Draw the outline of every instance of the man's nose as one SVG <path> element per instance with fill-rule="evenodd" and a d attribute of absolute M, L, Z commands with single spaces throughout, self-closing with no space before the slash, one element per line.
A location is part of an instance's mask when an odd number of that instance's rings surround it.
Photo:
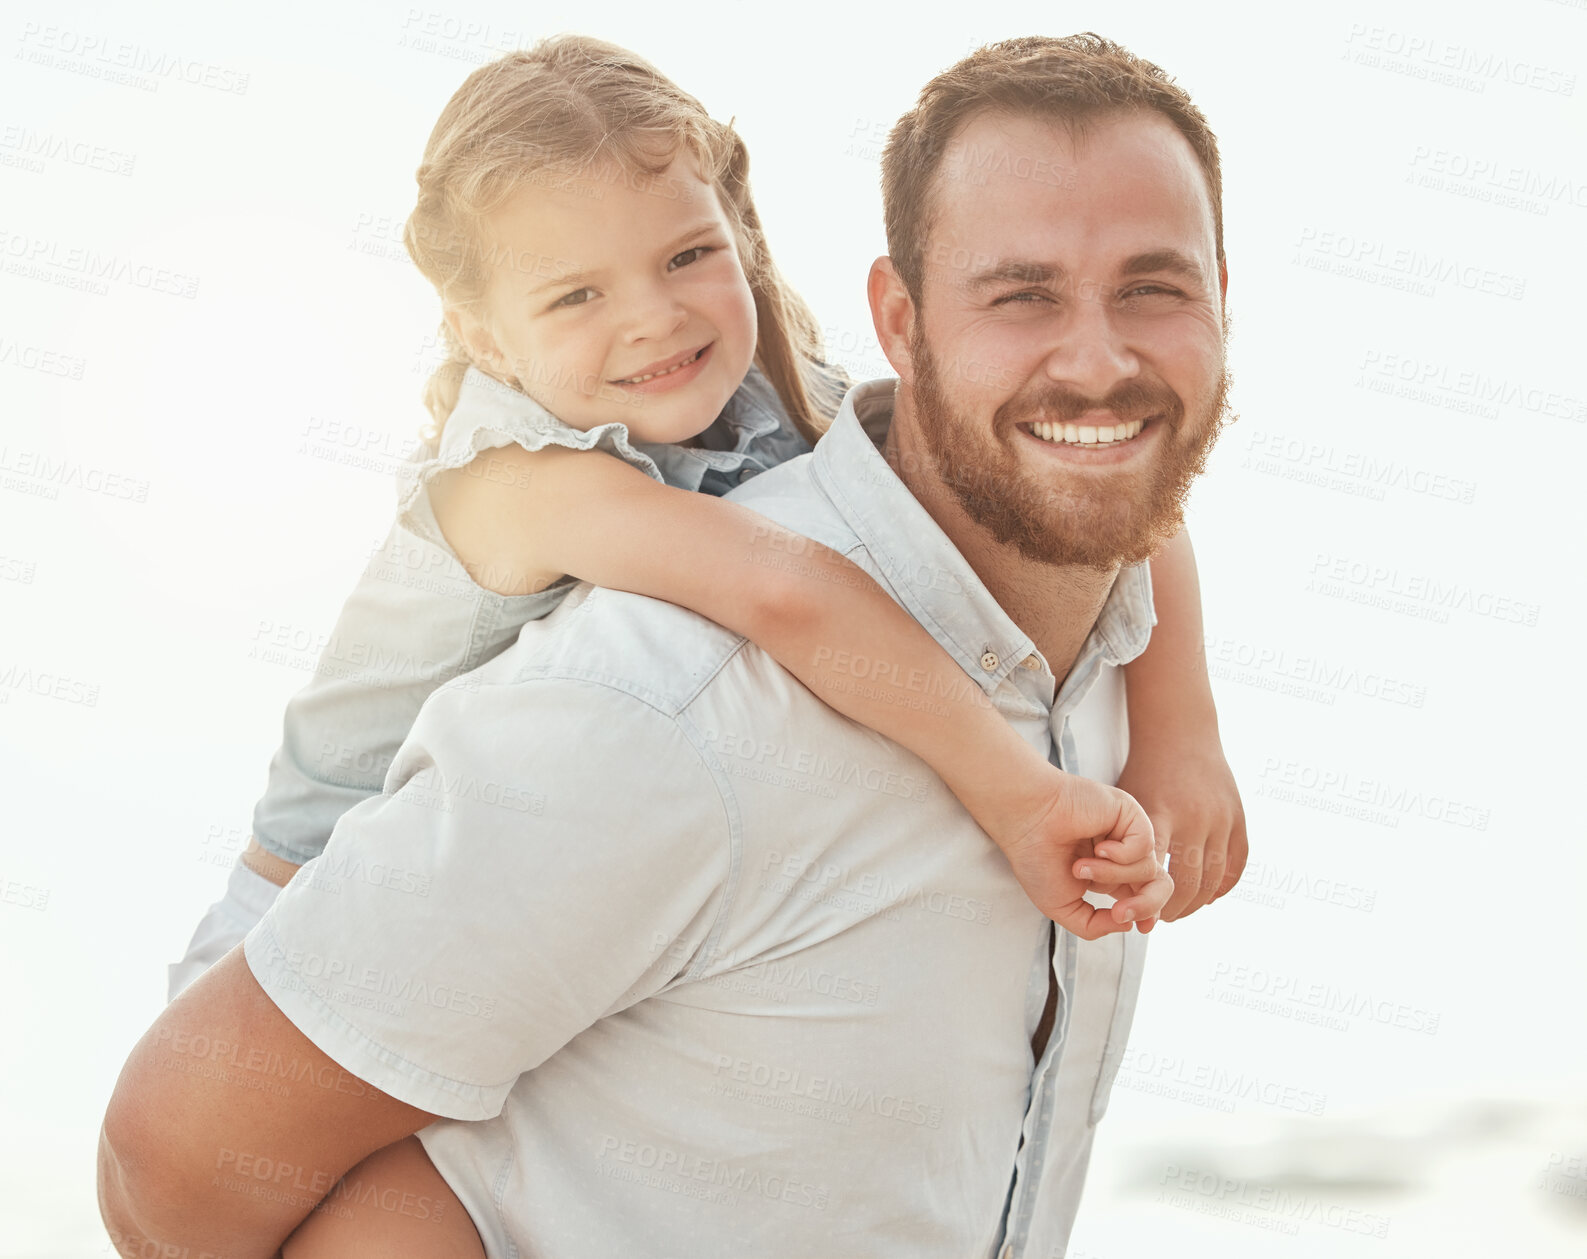
<path fill-rule="evenodd" d="M 1058 321 L 1056 342 L 1043 365 L 1050 380 L 1068 385 L 1091 398 L 1105 397 L 1111 389 L 1139 374 L 1139 360 L 1119 328 L 1115 305 L 1109 292 L 1083 294 L 1068 305 L 1064 318 Z"/>

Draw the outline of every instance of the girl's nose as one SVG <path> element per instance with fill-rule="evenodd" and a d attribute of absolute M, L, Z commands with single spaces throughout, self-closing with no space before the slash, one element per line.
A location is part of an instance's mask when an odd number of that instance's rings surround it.
<path fill-rule="evenodd" d="M 688 318 L 688 312 L 681 302 L 663 286 L 656 286 L 639 298 L 638 303 L 632 310 L 627 332 L 630 342 L 651 341 L 664 341 L 682 328 Z"/>

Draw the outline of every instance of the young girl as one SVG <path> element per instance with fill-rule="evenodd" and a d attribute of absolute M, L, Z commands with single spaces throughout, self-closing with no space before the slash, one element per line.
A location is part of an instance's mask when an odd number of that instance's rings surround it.
<path fill-rule="evenodd" d="M 814 321 L 772 266 L 748 188 L 744 143 L 641 59 L 597 40 L 563 37 L 478 69 L 443 110 L 418 171 L 419 197 L 405 234 L 410 254 L 441 295 L 450 355 L 425 395 L 435 423 L 425 449 L 401 473 L 399 521 L 343 611 L 315 679 L 291 703 L 250 848 L 171 979 L 178 989 L 245 934 L 293 872 L 320 853 L 339 814 L 379 790 L 387 767 L 429 692 L 505 649 L 526 621 L 548 614 L 577 578 L 682 604 L 753 640 L 837 710 L 905 746 L 929 763 L 1005 853 L 1033 902 L 1060 925 L 1087 937 L 1152 925 L 1169 894 L 1145 813 L 1125 792 L 1061 773 L 1021 739 L 925 630 L 851 562 L 715 495 L 810 446 L 837 404 L 843 380 L 818 362 Z M 285 1259 L 354 1254 L 484 1254 L 457 1199 L 411 1137 L 354 1168 L 284 1246 Z M 1153 753 L 1167 759 L 1170 738 L 1217 747 L 1210 707 L 1192 677 L 1155 690 Z M 894 665 L 880 676 L 847 677 L 829 665 L 851 653 Z M 903 679 L 930 675 L 948 702 L 921 708 Z M 1080 898 L 1090 889 L 1118 895 L 1110 910 Z M 1180 634 L 1200 612 L 1181 608 L 1171 626 Z M 1172 640 L 1156 654 L 1200 647 Z"/>

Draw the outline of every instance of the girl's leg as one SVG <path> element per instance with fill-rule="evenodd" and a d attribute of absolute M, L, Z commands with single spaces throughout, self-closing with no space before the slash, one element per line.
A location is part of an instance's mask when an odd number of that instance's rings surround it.
<path fill-rule="evenodd" d="M 483 1243 L 463 1206 L 430 1161 L 416 1135 L 374 1152 L 349 1172 L 283 1245 L 281 1259 L 486 1259 Z"/>
<path fill-rule="evenodd" d="M 200 975 L 242 940 L 268 909 L 279 891 L 279 886 L 239 860 L 232 870 L 224 897 L 210 907 L 198 926 L 182 960 L 168 967 L 168 1000 L 173 1000 Z"/>

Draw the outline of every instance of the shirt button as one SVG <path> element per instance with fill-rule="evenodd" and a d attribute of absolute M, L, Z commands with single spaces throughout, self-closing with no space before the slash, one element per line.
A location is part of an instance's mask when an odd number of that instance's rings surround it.
<path fill-rule="evenodd" d="M 1041 663 L 1037 655 L 1033 653 L 1026 657 L 1020 662 L 1022 667 L 1032 670 L 1036 670 L 1041 667 Z"/>
<path fill-rule="evenodd" d="M 1005 1242 L 1004 1246 L 1000 1250 L 998 1259 L 1011 1259 L 1013 1252 L 1013 1248 L 1012 1241 L 1010 1240 Z"/>
<path fill-rule="evenodd" d="M 751 467 L 743 467 L 738 474 L 738 482 L 741 484 L 746 482 L 758 474 L 759 469 Z"/>
<path fill-rule="evenodd" d="M 980 658 L 980 663 L 983 670 L 990 673 L 995 671 L 999 668 L 1000 662 L 999 656 L 991 650 L 986 650 Z"/>

